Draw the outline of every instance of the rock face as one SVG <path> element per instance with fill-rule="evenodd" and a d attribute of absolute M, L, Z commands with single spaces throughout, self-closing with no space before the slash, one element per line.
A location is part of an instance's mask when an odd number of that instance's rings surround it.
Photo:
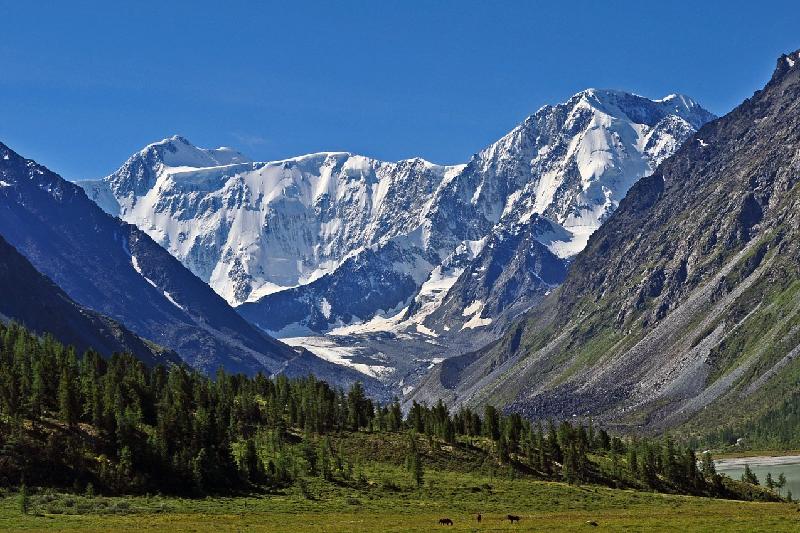
<path fill-rule="evenodd" d="M 132 353 L 148 365 L 177 363 L 181 360 L 175 353 L 148 343 L 115 321 L 81 306 L 73 301 L 55 284 L 37 271 L 30 262 L 0 236 L 0 315 L 0 321 L 14 320 L 40 335 L 49 333 L 65 344 L 74 346 L 79 353 L 91 348 L 106 356 L 124 352 Z"/>
<path fill-rule="evenodd" d="M 492 331 L 504 332 L 508 321 L 539 303 L 544 296 L 564 281 L 567 271 L 567 261 L 556 257 L 536 238 L 551 231 L 551 223 L 535 214 L 528 223 L 507 227 L 499 226 L 489 235 L 481 251 L 463 270 L 438 307 L 422 320 L 422 324 L 429 330 L 441 335 L 490 327 Z M 409 312 L 409 316 L 414 316 L 419 310 L 413 307 Z"/>
<path fill-rule="evenodd" d="M 496 338 L 510 319 L 531 306 L 563 279 L 564 260 L 577 253 L 636 181 L 647 175 L 712 115 L 685 96 L 672 95 L 656 101 L 618 91 L 589 89 L 558 105 L 543 107 L 500 140 L 474 156 L 466 165 L 440 166 L 418 159 L 389 163 L 347 153 L 321 153 L 269 163 L 254 163 L 230 149 L 204 150 L 177 136 L 152 145 L 131 157 L 118 171 L 102 180 L 80 183 L 103 209 L 141 228 L 238 309 L 245 318 L 280 338 L 329 336 L 334 345 L 343 328 L 370 332 L 365 351 L 385 356 L 381 366 L 396 367 L 395 356 L 371 345 L 375 333 L 411 336 L 430 347 L 427 359 L 454 354 L 438 347 L 459 345 L 456 354 Z M 458 305 L 477 306 L 468 317 Z M 460 332 L 458 340 L 437 341 L 440 336 L 453 337 Z M 399 355 L 408 350 L 398 345 L 393 351 Z M 505 267 L 516 273 L 497 275 Z"/>
<path fill-rule="evenodd" d="M 618 424 L 650 431 L 682 424 L 702 428 L 765 411 L 795 386 L 800 342 L 800 307 L 797 299 L 800 270 L 800 192 L 800 52 L 781 57 L 770 83 L 726 116 L 705 125 L 649 176 L 639 180 L 575 259 L 565 282 L 489 348 L 441 363 L 412 395 L 418 400 L 445 397 L 455 404 L 496 403 L 535 419 L 590 415 L 608 425 Z"/>

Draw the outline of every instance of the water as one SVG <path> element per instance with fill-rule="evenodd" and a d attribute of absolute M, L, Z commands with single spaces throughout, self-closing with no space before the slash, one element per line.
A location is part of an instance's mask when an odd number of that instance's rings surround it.
<path fill-rule="evenodd" d="M 777 481 L 779 474 L 783 473 L 787 480 L 786 486 L 779 492 L 784 495 L 791 490 L 794 499 L 800 498 L 800 456 L 784 456 L 780 457 L 754 457 L 716 460 L 716 468 L 717 472 L 726 474 L 733 479 L 740 479 L 743 472 L 745 464 L 749 465 L 750 469 L 758 477 L 760 484 L 764 486 L 767 473 L 770 472 L 774 481 Z"/>

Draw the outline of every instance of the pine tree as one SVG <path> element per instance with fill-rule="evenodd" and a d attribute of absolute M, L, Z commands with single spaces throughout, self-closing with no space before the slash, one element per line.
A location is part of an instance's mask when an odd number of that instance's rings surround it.
<path fill-rule="evenodd" d="M 500 434 L 499 416 L 496 408 L 491 405 L 486 405 L 484 409 L 484 416 L 483 421 L 485 429 L 486 435 L 488 437 L 495 441 L 499 441 L 501 432 Z"/>
<path fill-rule="evenodd" d="M 754 485 L 759 485 L 759 481 L 756 475 L 753 473 L 748 464 L 745 464 L 743 472 L 741 476 L 741 481 L 747 483 Z"/>
<path fill-rule="evenodd" d="M 59 381 L 58 388 L 59 417 L 62 421 L 70 426 L 74 426 L 78 420 L 78 399 L 76 379 L 76 362 L 74 350 L 69 350 L 66 361 L 63 364 Z"/>
<path fill-rule="evenodd" d="M 302 451 L 302 455 L 306 462 L 306 470 L 309 475 L 316 476 L 317 474 L 317 462 L 318 458 L 317 453 L 312 443 L 310 434 L 307 431 L 303 438 Z"/>
<path fill-rule="evenodd" d="M 675 446 L 671 438 L 668 435 L 664 437 L 664 441 L 662 446 L 661 469 L 666 479 L 673 483 L 677 483 L 680 481 L 677 467 Z"/>
<path fill-rule="evenodd" d="M 327 480 L 332 479 L 333 475 L 331 465 L 331 455 L 330 451 L 331 447 L 329 438 L 326 436 L 320 441 L 318 455 L 319 456 L 318 461 L 320 472 L 323 478 Z"/>
<path fill-rule="evenodd" d="M 712 457 L 710 452 L 707 451 L 703 453 L 702 460 L 701 470 L 703 477 L 707 480 L 711 480 L 716 474 L 715 464 Z"/>
<path fill-rule="evenodd" d="M 410 432 L 408 438 L 408 446 L 406 462 L 406 466 L 418 488 L 421 487 L 424 481 L 424 469 L 421 456 L 417 444 L 417 438 L 415 432 Z"/>
<path fill-rule="evenodd" d="M 633 446 L 629 446 L 626 460 L 628 469 L 633 477 L 638 477 L 638 458 L 636 450 Z"/>
<path fill-rule="evenodd" d="M 547 443 L 550 460 L 556 463 L 562 463 L 563 459 L 562 450 L 559 444 L 558 437 L 555 425 L 552 420 L 548 420 L 548 430 Z"/>
<path fill-rule="evenodd" d="M 30 498 L 27 487 L 24 483 L 22 483 L 19 490 L 19 507 L 22 514 L 28 514 L 30 510 Z"/>

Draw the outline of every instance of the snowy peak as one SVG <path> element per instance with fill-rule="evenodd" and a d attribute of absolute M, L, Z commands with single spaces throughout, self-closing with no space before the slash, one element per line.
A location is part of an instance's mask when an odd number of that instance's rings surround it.
<path fill-rule="evenodd" d="M 647 175 L 703 124 L 715 117 L 687 97 L 676 95 L 654 100 L 616 90 L 587 89 L 578 93 L 562 104 L 543 107 L 501 139 L 475 156 L 448 194 L 484 228 L 490 228 L 497 223 L 525 222 L 534 214 L 543 215 L 562 226 L 574 236 L 567 243 L 550 250 L 562 257 L 572 256 L 582 250 L 589 237 L 611 213 L 633 183 Z"/>
<path fill-rule="evenodd" d="M 146 158 L 152 153 L 156 154 L 162 164 L 172 167 L 190 167 L 197 168 L 210 167 L 253 162 L 249 158 L 231 148 L 221 147 L 214 149 L 206 149 L 197 147 L 182 136 L 176 135 L 149 145 L 139 152 L 138 156 Z"/>
<path fill-rule="evenodd" d="M 441 182 L 460 168 L 437 165 L 418 158 L 391 163 L 347 152 L 320 152 L 272 162 L 245 162 L 234 151 L 197 149 L 181 137 L 174 137 L 148 146 L 131 157 L 121 168 L 103 180 L 80 183 L 104 210 L 140 227 L 231 303 L 238 304 L 313 281 L 338 268 L 349 256 L 420 228 L 431 197 Z"/>
<path fill-rule="evenodd" d="M 591 88 L 580 92 L 572 97 L 564 104 L 567 108 L 572 107 L 587 106 L 607 115 L 635 123 L 653 127 L 667 116 L 679 117 L 689 123 L 696 129 L 715 117 L 699 105 L 696 101 L 685 95 L 671 94 L 660 99 L 652 100 L 642 96 L 617 90 Z"/>

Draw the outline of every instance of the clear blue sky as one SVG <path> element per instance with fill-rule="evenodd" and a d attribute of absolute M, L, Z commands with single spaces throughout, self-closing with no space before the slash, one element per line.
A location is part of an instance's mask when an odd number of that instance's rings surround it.
<path fill-rule="evenodd" d="M 108 2 L 31 2 L 0 0 L 0 141 L 71 179 L 105 176 L 145 144 L 178 132 L 200 146 L 231 145 L 258 159 L 273 159 L 322 150 L 347 150 L 390 160 L 419 156 L 441 163 L 462 162 L 546 103 L 555 103 L 586 87 L 619 88 L 655 98 L 677 91 L 694 97 L 714 113 L 723 114 L 766 82 L 780 53 L 800 48 L 798 2 L 658 2 L 632 1 L 474 2 L 470 1 L 368 2 Z"/>

